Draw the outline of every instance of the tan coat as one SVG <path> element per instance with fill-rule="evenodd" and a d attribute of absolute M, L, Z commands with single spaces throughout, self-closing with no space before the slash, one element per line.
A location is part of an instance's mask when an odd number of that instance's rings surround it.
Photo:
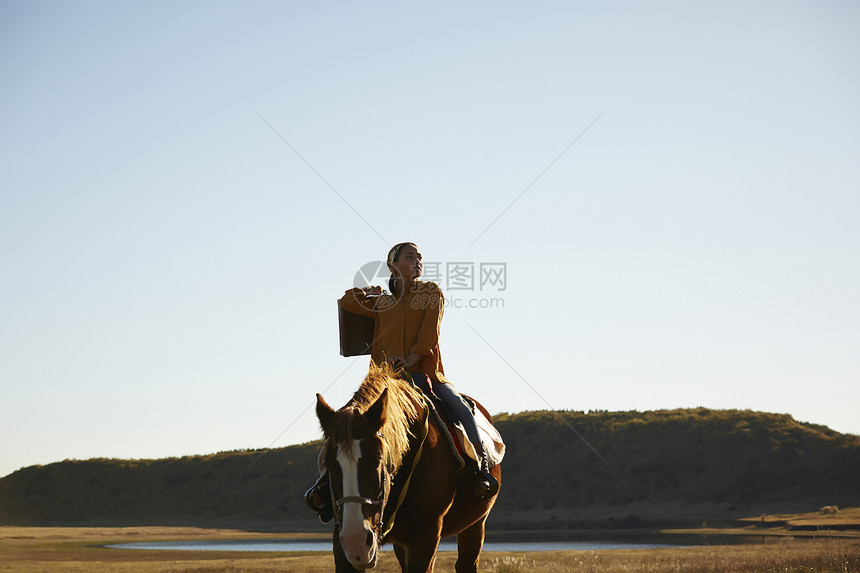
<path fill-rule="evenodd" d="M 398 298 L 390 294 L 368 297 L 362 289 L 355 288 L 347 292 L 339 301 L 343 309 L 375 319 L 374 337 L 371 350 L 371 361 L 376 364 L 383 364 L 389 356 L 400 356 L 404 358 L 413 353 L 421 356 L 420 371 L 428 375 L 432 381 L 446 383 L 439 347 L 440 326 L 444 308 L 444 299 L 440 288 L 433 282 L 415 281 L 412 290 Z"/>

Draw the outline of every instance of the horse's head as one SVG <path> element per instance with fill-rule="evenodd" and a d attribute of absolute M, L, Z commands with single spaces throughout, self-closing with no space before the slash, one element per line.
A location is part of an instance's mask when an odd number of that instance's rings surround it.
<path fill-rule="evenodd" d="M 325 438 L 323 463 L 329 474 L 329 479 L 339 531 L 340 543 L 346 557 L 354 568 L 363 569 L 375 567 L 379 545 L 379 532 L 382 525 L 382 515 L 390 485 L 390 476 L 383 464 L 384 445 L 380 430 L 385 422 L 387 401 L 387 390 L 383 390 L 377 399 L 362 413 L 357 410 L 349 409 L 335 412 L 318 393 L 316 410 Z"/>

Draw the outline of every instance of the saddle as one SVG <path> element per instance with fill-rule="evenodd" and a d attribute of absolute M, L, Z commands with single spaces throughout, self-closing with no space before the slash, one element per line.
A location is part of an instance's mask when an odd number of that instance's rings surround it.
<path fill-rule="evenodd" d="M 445 437 L 454 458 L 458 465 L 458 472 L 466 468 L 467 460 L 480 464 L 476 451 L 463 426 L 460 422 L 452 422 L 445 414 L 441 406 L 441 401 L 435 394 L 422 392 L 428 405 L 439 426 L 448 430 L 442 433 Z M 467 395 L 461 394 L 475 419 L 481 440 L 482 447 L 486 455 L 489 469 L 501 463 L 505 452 L 505 445 L 501 436 L 481 409 L 476 406 L 476 401 Z"/>

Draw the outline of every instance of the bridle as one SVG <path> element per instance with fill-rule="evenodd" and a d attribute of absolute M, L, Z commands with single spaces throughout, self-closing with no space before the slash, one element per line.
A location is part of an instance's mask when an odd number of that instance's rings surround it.
<path fill-rule="evenodd" d="M 339 530 L 342 531 L 342 517 L 343 505 L 349 503 L 357 503 L 363 506 L 370 506 L 376 508 L 374 512 L 379 512 L 379 519 L 373 531 L 377 539 L 381 542 L 381 533 L 383 525 L 382 515 L 386 505 L 390 491 L 391 483 L 391 474 L 387 468 L 383 468 L 383 477 L 382 490 L 380 498 L 375 500 L 362 496 L 345 496 L 335 500 L 333 488 L 330 488 L 332 496 L 332 501 L 335 508 L 334 516 Z M 377 432 L 376 437 L 383 438 L 382 434 Z"/>
<path fill-rule="evenodd" d="M 361 496 L 345 496 L 338 499 L 334 499 L 334 490 L 330 487 L 332 502 L 335 508 L 334 514 L 338 530 L 342 531 L 342 506 L 347 503 L 357 503 L 378 508 L 377 510 L 380 514 L 378 522 L 373 531 L 380 546 L 394 527 L 396 515 L 406 496 L 413 473 L 421 459 L 424 446 L 429 430 L 429 422 L 430 412 L 433 407 L 432 403 L 424 396 L 424 411 L 419 432 L 416 436 L 418 440 L 417 449 L 408 473 L 402 483 L 402 487 L 394 508 L 385 524 L 383 520 L 383 515 L 390 492 L 393 472 L 388 468 L 383 468 L 383 483 L 381 499 L 375 500 Z M 377 433 L 376 437 L 383 438 L 382 433 Z"/>

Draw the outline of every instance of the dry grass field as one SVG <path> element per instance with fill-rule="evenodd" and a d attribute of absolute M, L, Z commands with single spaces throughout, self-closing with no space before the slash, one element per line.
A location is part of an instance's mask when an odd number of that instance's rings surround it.
<path fill-rule="evenodd" d="M 163 573 L 226 573 L 285 572 L 308 573 L 333 571 L 332 555 L 319 553 L 258 553 L 131 550 L 105 548 L 106 544 L 146 541 L 236 539 L 263 539 L 273 535 L 229 530 L 208 530 L 192 528 L 141 527 L 137 528 L 38 528 L 0 527 L 0 572 Z M 721 572 L 805 573 L 810 572 L 860 572 L 860 539 L 843 537 L 804 539 L 786 536 L 767 544 L 634 550 L 537 552 L 528 554 L 491 552 L 484 553 L 481 570 L 493 573 L 544 572 L 548 573 Z M 375 571 L 386 573 L 400 572 L 393 554 L 388 549 L 383 554 Z M 437 557 L 436 572 L 453 571 L 455 554 L 446 552 Z"/>
<path fill-rule="evenodd" d="M 822 508 L 819 512 L 792 514 L 767 514 L 757 517 L 746 518 L 741 521 L 756 525 L 767 527 L 783 526 L 792 529 L 804 528 L 811 529 L 828 529 L 849 528 L 853 530 L 860 530 L 860 507 L 854 508 L 840 508 L 834 506 Z"/>

